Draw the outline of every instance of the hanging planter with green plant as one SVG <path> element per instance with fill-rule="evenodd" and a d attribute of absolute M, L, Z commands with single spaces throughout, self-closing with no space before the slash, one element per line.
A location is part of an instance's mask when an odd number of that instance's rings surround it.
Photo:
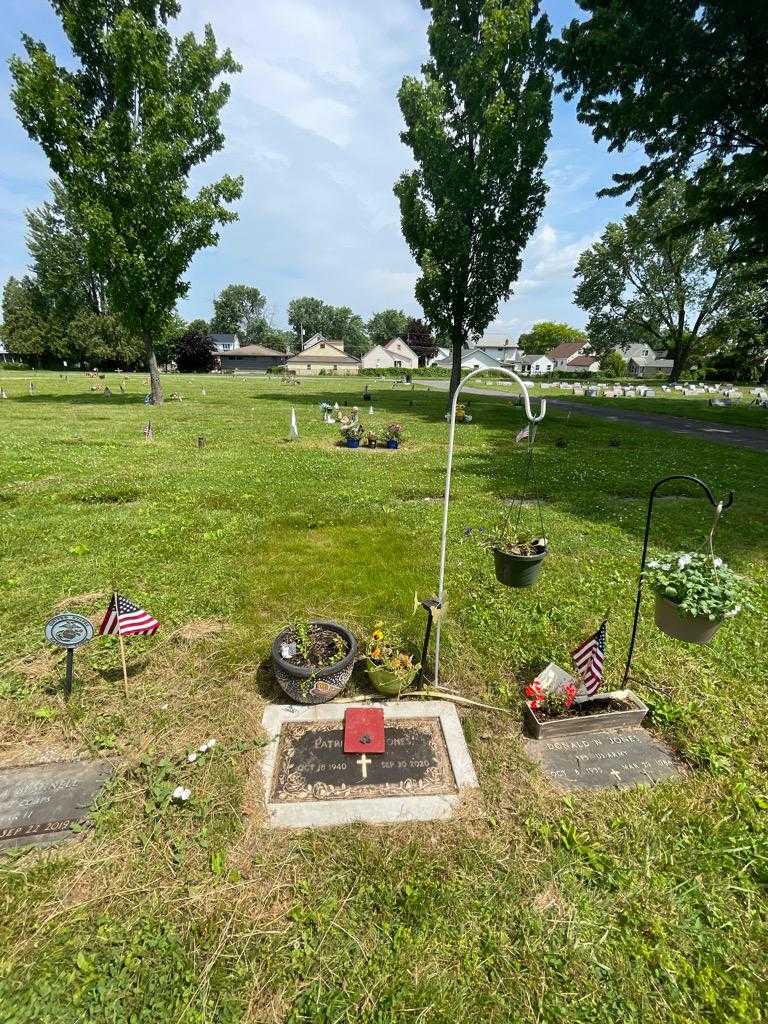
<path fill-rule="evenodd" d="M 726 619 L 735 617 L 741 610 L 749 608 L 750 584 L 732 570 L 720 559 L 709 553 L 676 552 L 648 562 L 643 575 L 656 596 L 655 621 L 658 628 L 671 637 L 690 643 L 703 644 L 709 642 Z"/>

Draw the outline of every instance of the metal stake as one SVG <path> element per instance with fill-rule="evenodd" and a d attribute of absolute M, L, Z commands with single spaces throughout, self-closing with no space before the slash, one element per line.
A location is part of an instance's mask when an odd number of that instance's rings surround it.
<path fill-rule="evenodd" d="M 730 490 L 727 502 L 719 504 L 708 485 L 699 478 L 691 475 L 672 475 L 657 481 L 651 490 L 648 504 L 643 545 L 637 591 L 632 632 L 625 670 L 623 678 L 623 684 L 625 688 L 629 679 L 638 626 L 644 570 L 646 561 L 654 502 L 657 492 L 662 485 L 673 480 L 686 480 L 694 483 L 701 487 L 711 505 L 715 508 L 722 504 L 721 511 L 730 508 L 734 500 L 734 492 Z"/>
<path fill-rule="evenodd" d="M 454 394 L 451 408 L 445 490 L 444 498 L 437 602 L 441 608 L 445 602 L 444 584 L 445 576 L 448 520 L 455 428 L 455 420 L 457 404 L 460 393 L 469 381 L 478 374 L 491 372 L 501 374 L 510 378 L 517 384 L 521 391 L 526 418 L 533 427 L 544 419 L 546 412 L 546 400 L 541 398 L 539 416 L 533 416 L 527 386 L 517 374 L 505 368 L 493 368 L 473 370 L 461 381 Z M 436 686 L 439 681 L 439 659 L 440 653 L 441 619 L 438 619 L 435 636 L 435 658 L 434 681 Z"/>
<path fill-rule="evenodd" d="M 74 652 L 74 648 L 68 648 L 66 655 L 66 670 L 64 691 L 65 699 L 68 700 L 71 694 L 73 681 L 73 674 Z"/>

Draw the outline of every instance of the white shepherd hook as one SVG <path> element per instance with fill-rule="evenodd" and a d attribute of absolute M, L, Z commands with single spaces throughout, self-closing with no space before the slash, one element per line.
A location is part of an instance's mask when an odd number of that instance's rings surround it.
<path fill-rule="evenodd" d="M 491 372 L 501 374 L 513 380 L 518 386 L 522 394 L 526 419 L 533 429 L 546 415 L 546 400 L 542 398 L 538 417 L 532 413 L 527 387 L 523 380 L 514 372 L 505 368 L 493 368 L 473 370 L 461 381 L 453 396 L 450 419 L 446 476 L 443 512 L 439 575 L 437 596 L 440 608 L 444 605 L 445 597 L 444 590 L 449 506 L 457 403 L 460 394 L 469 381 L 478 374 Z M 438 615 L 437 620 L 435 641 L 434 686 L 439 684 L 440 641 L 442 616 Z"/>

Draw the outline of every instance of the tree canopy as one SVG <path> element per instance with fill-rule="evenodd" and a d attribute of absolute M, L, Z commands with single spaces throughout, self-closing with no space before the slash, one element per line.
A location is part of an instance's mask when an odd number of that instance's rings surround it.
<path fill-rule="evenodd" d="M 433 335 L 432 326 L 422 318 L 410 318 L 407 323 L 406 338 L 408 344 L 418 356 L 420 366 L 426 365 L 426 361 L 437 355 L 437 343 Z"/>
<path fill-rule="evenodd" d="M 141 340 L 126 330 L 120 319 L 113 314 L 106 296 L 105 281 L 89 264 L 86 238 L 59 182 L 51 182 L 52 198 L 37 209 L 27 211 L 27 243 L 31 259 L 30 273 L 20 280 L 11 277 L 5 287 L 3 297 L 4 339 L 10 351 L 37 365 L 56 364 L 65 361 L 71 364 L 131 368 L 140 364 L 142 353 Z"/>
<path fill-rule="evenodd" d="M 615 175 L 616 187 L 604 191 L 616 194 L 638 187 L 648 195 L 657 194 L 668 177 L 693 171 L 688 190 L 688 222 L 711 225 L 730 220 L 738 240 L 740 259 L 768 259 L 768 75 L 765 68 L 768 49 L 768 4 L 744 0 L 576 0 L 588 17 L 570 22 L 555 48 L 556 62 L 563 77 L 562 89 L 569 99 L 578 94 L 578 119 L 591 127 L 596 140 L 607 140 L 611 149 L 621 150 L 637 144 L 645 149 L 646 161 L 635 172 Z"/>
<path fill-rule="evenodd" d="M 574 272 L 579 282 L 575 291 L 575 302 L 589 313 L 587 329 L 591 345 L 601 355 L 617 345 L 626 346 L 634 342 L 646 342 L 655 350 L 668 350 L 674 362 L 671 378 L 676 380 L 694 359 L 702 358 L 724 339 L 744 293 L 743 272 L 729 259 L 736 242 L 726 230 L 714 227 L 676 231 L 689 220 L 684 182 L 669 181 L 657 201 L 641 201 L 637 211 L 618 223 L 609 224 L 598 241 L 581 255 Z"/>
<path fill-rule="evenodd" d="M 54 5 L 74 57 L 74 69 L 60 65 L 44 44 L 24 36 L 27 58 L 12 57 L 13 101 L 19 119 L 31 137 L 40 143 L 71 204 L 87 242 L 88 264 L 103 278 L 111 305 L 129 331 L 143 338 L 155 402 L 163 399 L 153 342 L 163 330 L 178 300 L 189 290 L 183 278 L 196 251 L 218 241 L 217 226 L 237 218 L 227 206 L 242 195 L 242 180 L 226 176 L 190 196 L 187 192 L 189 172 L 224 145 L 219 115 L 229 96 L 229 85 L 216 79 L 239 70 L 229 50 L 219 53 L 210 26 L 199 43 L 190 33 L 174 41 L 166 25 L 181 9 L 177 0 L 55 0 Z"/>
<path fill-rule="evenodd" d="M 288 321 L 293 330 L 298 344 L 302 335 L 305 342 L 314 334 L 320 333 L 329 339 L 342 340 L 345 345 L 345 351 L 354 356 L 360 356 L 369 349 L 370 343 L 363 319 L 348 307 L 337 307 L 327 304 L 322 300 L 312 297 L 301 297 L 290 302 L 288 306 Z"/>
<path fill-rule="evenodd" d="M 188 330 L 176 342 L 174 355 L 178 371 L 184 373 L 208 373 L 217 365 L 217 353 L 210 336 L 206 333 L 194 330 Z"/>
<path fill-rule="evenodd" d="M 408 318 L 404 311 L 395 309 L 387 309 L 372 315 L 367 324 L 367 330 L 370 341 L 374 344 L 382 344 L 396 337 L 406 338 L 408 324 Z"/>
<path fill-rule="evenodd" d="M 547 65 L 549 24 L 533 0 L 421 0 L 423 8 L 432 13 L 428 33 L 430 59 L 422 68 L 422 78 L 405 77 L 397 95 L 406 126 L 401 140 L 412 149 L 417 168 L 402 175 L 394 188 L 400 203 L 403 234 L 421 270 L 415 294 L 431 323 L 453 346 L 452 394 L 461 379 L 461 349 L 470 336 L 480 336 L 497 313 L 499 301 L 508 297 L 520 271 L 521 253 L 543 209 L 547 188 L 543 176 L 546 144 L 550 135 L 552 82 Z"/>
<path fill-rule="evenodd" d="M 237 334 L 244 344 L 262 343 L 269 326 L 265 313 L 267 299 L 257 287 L 240 284 L 233 284 L 224 288 L 214 299 L 214 313 L 210 325 L 211 332 Z"/>
<path fill-rule="evenodd" d="M 517 344 L 525 353 L 533 354 L 546 352 L 562 344 L 575 343 L 582 345 L 588 342 L 586 334 L 580 330 L 564 323 L 545 321 L 535 323 L 529 331 L 520 334 Z"/>

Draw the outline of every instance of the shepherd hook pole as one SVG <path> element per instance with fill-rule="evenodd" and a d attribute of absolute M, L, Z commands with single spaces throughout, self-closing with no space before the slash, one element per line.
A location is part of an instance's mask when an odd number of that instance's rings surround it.
<path fill-rule="evenodd" d="M 521 391 L 526 419 L 533 428 L 544 419 L 546 412 L 546 400 L 541 398 L 539 415 L 534 416 L 531 409 L 530 400 L 527 387 L 523 380 L 514 372 L 505 368 L 475 369 L 461 381 L 454 394 L 451 408 L 445 490 L 444 499 L 438 589 L 437 593 L 440 609 L 444 606 L 444 588 L 447 542 L 448 518 L 457 402 L 460 394 L 468 382 L 478 374 L 491 372 L 501 374 L 508 377 L 516 383 Z M 434 684 L 438 686 L 439 676 L 440 643 L 442 615 L 438 614 L 436 627 L 435 642 Z"/>

